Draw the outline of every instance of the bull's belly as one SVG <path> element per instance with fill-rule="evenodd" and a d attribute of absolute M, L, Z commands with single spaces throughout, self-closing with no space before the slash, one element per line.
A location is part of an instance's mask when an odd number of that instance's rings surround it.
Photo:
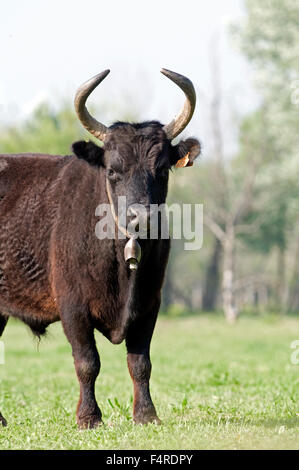
<path fill-rule="evenodd" d="M 39 246 L 43 246 L 37 236 L 26 237 L 24 233 L 12 232 L 11 221 L 9 226 L 5 226 L 4 220 L 2 217 L 3 226 L 0 232 L 0 312 L 18 318 L 34 329 L 34 326 L 38 331 L 39 325 L 41 331 L 49 324 L 55 321 L 59 318 L 55 300 L 52 294 L 49 279 L 46 259 L 48 254 L 45 248 L 43 252 Z M 15 220 L 14 221 L 17 228 L 18 226 Z"/>
<path fill-rule="evenodd" d="M 47 326 L 60 318 L 58 310 L 55 301 L 47 291 L 42 291 L 38 289 L 27 289 L 23 287 L 22 291 L 5 290 L 4 292 L 0 290 L 0 312 L 19 319 L 31 328 L 33 332 L 39 335 L 44 333 Z"/>

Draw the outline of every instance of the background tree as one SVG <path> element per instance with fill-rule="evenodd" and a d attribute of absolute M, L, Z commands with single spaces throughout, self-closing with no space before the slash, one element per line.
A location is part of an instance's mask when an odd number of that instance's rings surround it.
<path fill-rule="evenodd" d="M 299 245 L 298 232 L 299 187 L 298 182 L 299 160 L 298 156 L 299 140 L 298 128 L 299 124 L 299 69 L 298 52 L 299 30 L 299 3 L 295 0 L 269 0 L 266 6 L 257 0 L 246 0 L 247 15 L 243 25 L 232 28 L 238 36 L 241 49 L 253 66 L 256 74 L 256 85 L 261 97 L 262 127 L 269 137 L 266 143 L 263 135 L 260 136 L 260 144 L 263 145 L 267 166 L 263 174 L 263 184 L 270 189 L 269 198 L 265 197 L 264 207 L 267 211 L 267 215 L 258 235 L 247 242 L 255 244 L 256 248 L 265 250 L 276 259 L 276 279 L 272 285 L 275 307 L 281 310 L 298 309 L 299 303 L 297 286 L 299 282 L 298 271 L 293 265 L 293 255 Z M 256 132 L 255 127 L 261 125 L 261 120 L 253 121 L 249 132 Z"/>

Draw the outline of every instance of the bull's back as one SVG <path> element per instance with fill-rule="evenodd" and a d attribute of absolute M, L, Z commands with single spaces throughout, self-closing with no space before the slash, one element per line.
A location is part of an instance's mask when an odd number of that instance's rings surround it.
<path fill-rule="evenodd" d="M 0 155 L 0 311 L 19 317 L 25 321 L 27 317 L 52 321 L 57 312 L 54 299 L 51 290 L 51 284 L 49 274 L 49 248 L 51 232 L 59 202 L 59 195 L 56 190 L 60 172 L 65 162 L 65 157 L 26 154 L 28 155 Z"/>

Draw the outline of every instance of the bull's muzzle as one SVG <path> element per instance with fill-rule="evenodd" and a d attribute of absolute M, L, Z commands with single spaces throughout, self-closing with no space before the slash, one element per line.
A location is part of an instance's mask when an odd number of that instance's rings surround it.
<path fill-rule="evenodd" d="M 149 206 L 144 206 L 140 204 L 134 204 L 129 207 L 127 213 L 128 221 L 127 230 L 129 234 L 132 234 L 132 237 L 136 238 L 136 235 L 143 237 L 146 237 L 150 230 L 150 222 L 151 214 Z"/>

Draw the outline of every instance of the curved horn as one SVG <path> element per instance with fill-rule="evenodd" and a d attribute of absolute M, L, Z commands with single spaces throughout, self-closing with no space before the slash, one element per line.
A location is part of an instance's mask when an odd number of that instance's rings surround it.
<path fill-rule="evenodd" d="M 163 127 L 163 129 L 169 139 L 171 140 L 181 133 L 187 125 L 191 119 L 194 112 L 196 101 L 196 95 L 194 87 L 192 83 L 188 78 L 184 76 L 168 70 L 163 68 L 160 72 L 163 74 L 181 88 L 185 95 L 186 99 L 183 109 L 171 122 Z"/>
<path fill-rule="evenodd" d="M 99 74 L 90 79 L 80 86 L 77 91 L 75 97 L 74 101 L 75 109 L 80 121 L 85 128 L 99 140 L 104 141 L 107 131 L 107 127 L 98 121 L 90 115 L 85 105 L 86 101 L 88 97 L 92 92 L 106 77 L 110 72 L 109 68 Z"/>

